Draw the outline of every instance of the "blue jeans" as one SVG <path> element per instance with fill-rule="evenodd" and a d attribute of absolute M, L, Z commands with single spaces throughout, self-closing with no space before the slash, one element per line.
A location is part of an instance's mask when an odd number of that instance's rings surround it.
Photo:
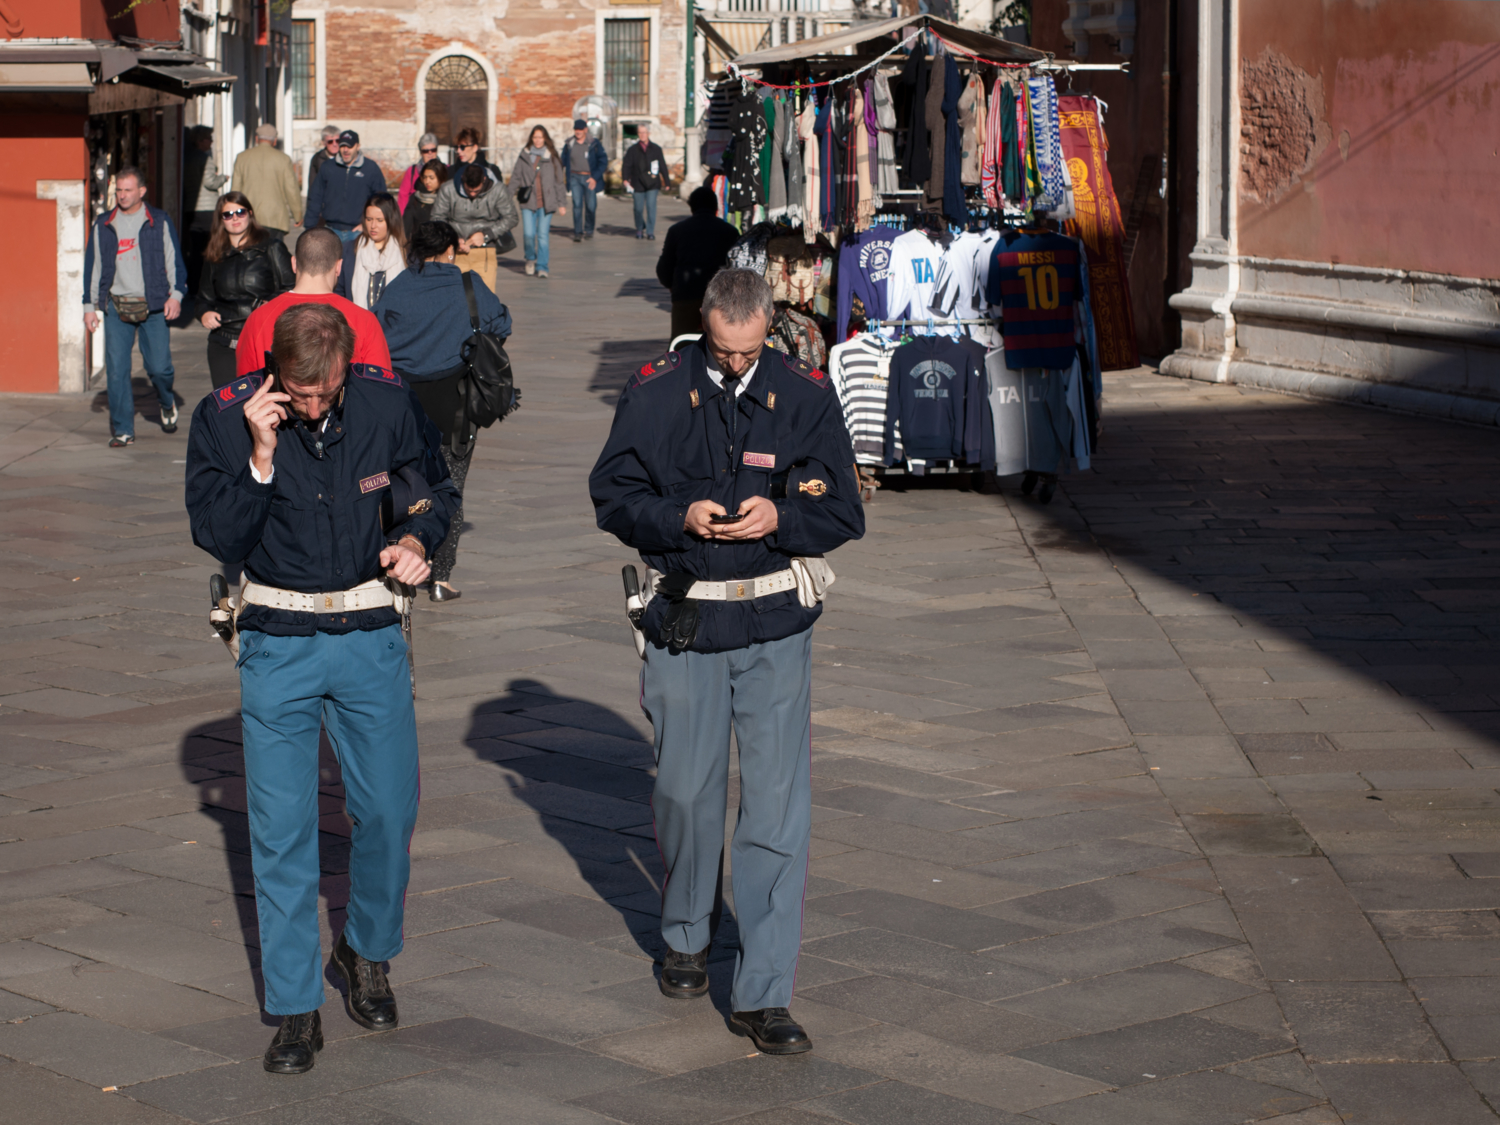
<path fill-rule="evenodd" d="M 585 233 L 593 234 L 595 226 L 597 198 L 597 189 L 588 188 L 588 176 L 577 173 L 570 173 L 568 186 L 572 199 L 573 232 L 576 237 Z"/>
<path fill-rule="evenodd" d="M 276 636 L 248 630 L 241 634 L 239 665 L 247 804 L 265 988 L 265 1011 L 276 1016 L 314 1011 L 325 1002 L 319 930 L 319 732 L 325 729 L 341 770 L 347 810 L 353 825 L 349 863 L 349 895 L 344 933 L 355 952 L 377 963 L 395 957 L 403 948 L 404 899 L 410 872 L 408 848 L 418 812 L 418 747 L 406 647 L 397 624 L 382 629 L 338 635 L 319 632 L 310 637 Z"/>
<path fill-rule="evenodd" d="M 170 411 L 175 405 L 173 390 L 174 376 L 168 327 L 163 312 L 152 312 L 144 322 L 132 325 L 120 319 L 113 303 L 109 302 L 104 315 L 105 363 L 111 432 L 112 436 L 134 436 L 134 395 L 131 380 L 132 352 L 138 336 L 144 366 L 163 408 Z"/>
<path fill-rule="evenodd" d="M 653 236 L 656 219 L 657 199 L 660 189 L 652 189 L 645 191 L 633 191 L 634 218 L 636 231 Z"/>
<path fill-rule="evenodd" d="M 346 230 L 329 227 L 330 230 L 337 235 L 342 243 L 346 244 L 357 239 L 361 232 L 360 228 L 353 228 Z"/>
<path fill-rule="evenodd" d="M 657 775 L 652 800 L 655 830 L 667 874 L 662 894 L 661 931 L 668 946 L 682 953 L 696 953 L 708 948 L 723 857 L 732 728 L 739 755 L 739 810 L 730 849 L 734 906 L 741 939 L 730 1000 L 733 1012 L 789 1005 L 800 946 L 811 822 L 810 721 L 811 628 L 786 638 L 710 655 L 690 651 L 674 656 L 656 643 L 648 643 L 642 675 L 641 705 L 653 725 Z"/>
<path fill-rule="evenodd" d="M 549 266 L 549 243 L 552 212 L 544 208 L 532 209 L 523 208 L 521 212 L 523 222 L 524 254 L 526 261 L 535 261 L 537 270 L 547 270 Z"/>

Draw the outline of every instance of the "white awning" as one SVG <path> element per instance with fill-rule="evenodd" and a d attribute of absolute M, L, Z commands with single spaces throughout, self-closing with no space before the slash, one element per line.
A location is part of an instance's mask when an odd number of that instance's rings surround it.
<path fill-rule="evenodd" d="M 91 93 L 95 85 L 84 62 L 16 62 L 0 61 L 0 93 Z"/>
<path fill-rule="evenodd" d="M 919 14 L 880 21 L 856 23 L 837 33 L 798 41 L 741 56 L 733 61 L 738 68 L 745 69 L 818 57 L 843 55 L 847 48 L 891 36 L 914 24 L 929 26 L 944 39 L 986 58 L 1020 63 L 1042 61 L 1049 57 L 1046 53 L 984 33 L 965 28 L 931 16 Z"/>

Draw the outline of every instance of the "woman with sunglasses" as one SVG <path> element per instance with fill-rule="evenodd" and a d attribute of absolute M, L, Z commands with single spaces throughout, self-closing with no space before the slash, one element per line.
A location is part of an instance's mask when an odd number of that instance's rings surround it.
<path fill-rule="evenodd" d="M 407 168 L 403 174 L 397 195 L 399 209 L 404 216 L 410 197 L 417 188 L 423 170 L 438 157 L 439 142 L 435 134 L 429 132 L 422 135 L 418 141 L 419 153 L 419 160 Z"/>
<path fill-rule="evenodd" d="M 254 308 L 293 288 L 295 278 L 290 254 L 282 240 L 269 234 L 257 224 L 250 201 L 244 194 L 233 190 L 219 197 L 215 210 L 198 295 L 201 321 L 210 332 L 206 353 L 214 389 L 230 384 L 236 376 L 236 348 L 242 327 Z"/>

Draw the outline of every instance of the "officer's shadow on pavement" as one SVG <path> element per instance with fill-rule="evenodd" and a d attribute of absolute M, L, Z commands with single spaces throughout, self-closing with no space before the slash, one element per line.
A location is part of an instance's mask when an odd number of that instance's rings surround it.
<path fill-rule="evenodd" d="M 249 834 L 240 721 L 238 713 L 201 724 L 188 732 L 181 741 L 180 763 L 184 775 L 198 786 L 200 810 L 218 829 L 218 839 L 202 838 L 180 872 L 161 872 L 208 887 L 221 887 L 226 875 L 232 903 L 215 904 L 212 935 L 243 945 L 254 980 L 256 1003 L 264 1009 L 264 986 L 260 968 L 260 946 Z M 320 740 L 319 771 L 319 804 L 320 906 L 323 949 L 331 949 L 332 940 L 342 929 L 348 896 L 349 824 L 343 813 L 343 788 L 337 761 L 325 737 Z M 340 990 L 344 982 L 336 974 L 325 972 L 325 978 Z M 262 1016 L 266 1026 L 277 1026 L 277 1018 Z M 210 858 L 216 851 L 221 859 Z M 222 862 L 223 874 L 216 868 Z"/>
<path fill-rule="evenodd" d="M 627 382 L 641 367 L 666 350 L 670 341 L 661 337 L 621 341 L 615 340 L 595 346 L 596 365 L 589 384 L 589 392 L 610 407 L 617 404 Z"/>
<path fill-rule="evenodd" d="M 465 742 L 481 762 L 491 762 L 501 772 L 512 796 L 531 806 L 545 835 L 560 845 L 595 895 L 619 915 L 613 923 L 596 910 L 580 909 L 578 929 L 569 935 L 602 945 L 628 936 L 634 947 L 653 960 L 657 976 L 666 947 L 660 932 L 661 863 L 648 801 L 655 781 L 652 744 L 617 712 L 589 701 L 556 694 L 540 681 L 522 678 L 510 681 L 505 694 L 474 706 Z M 731 903 L 726 903 L 721 861 L 711 960 L 712 996 L 725 1011 L 738 935 Z M 566 917 L 569 909 L 560 906 L 553 919 Z M 519 869 L 516 876 L 526 882 L 528 872 Z M 557 725 L 537 730 L 540 721 Z"/>

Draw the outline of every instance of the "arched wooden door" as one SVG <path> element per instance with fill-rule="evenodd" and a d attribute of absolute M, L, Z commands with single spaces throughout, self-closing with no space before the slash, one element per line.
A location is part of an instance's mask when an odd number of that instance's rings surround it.
<path fill-rule="evenodd" d="M 481 136 L 481 145 L 487 149 L 489 132 L 487 79 L 484 70 L 477 61 L 467 56 L 453 55 L 439 59 L 428 71 L 425 82 L 426 129 L 437 136 L 440 145 L 452 146 L 460 129 L 475 128 Z"/>

